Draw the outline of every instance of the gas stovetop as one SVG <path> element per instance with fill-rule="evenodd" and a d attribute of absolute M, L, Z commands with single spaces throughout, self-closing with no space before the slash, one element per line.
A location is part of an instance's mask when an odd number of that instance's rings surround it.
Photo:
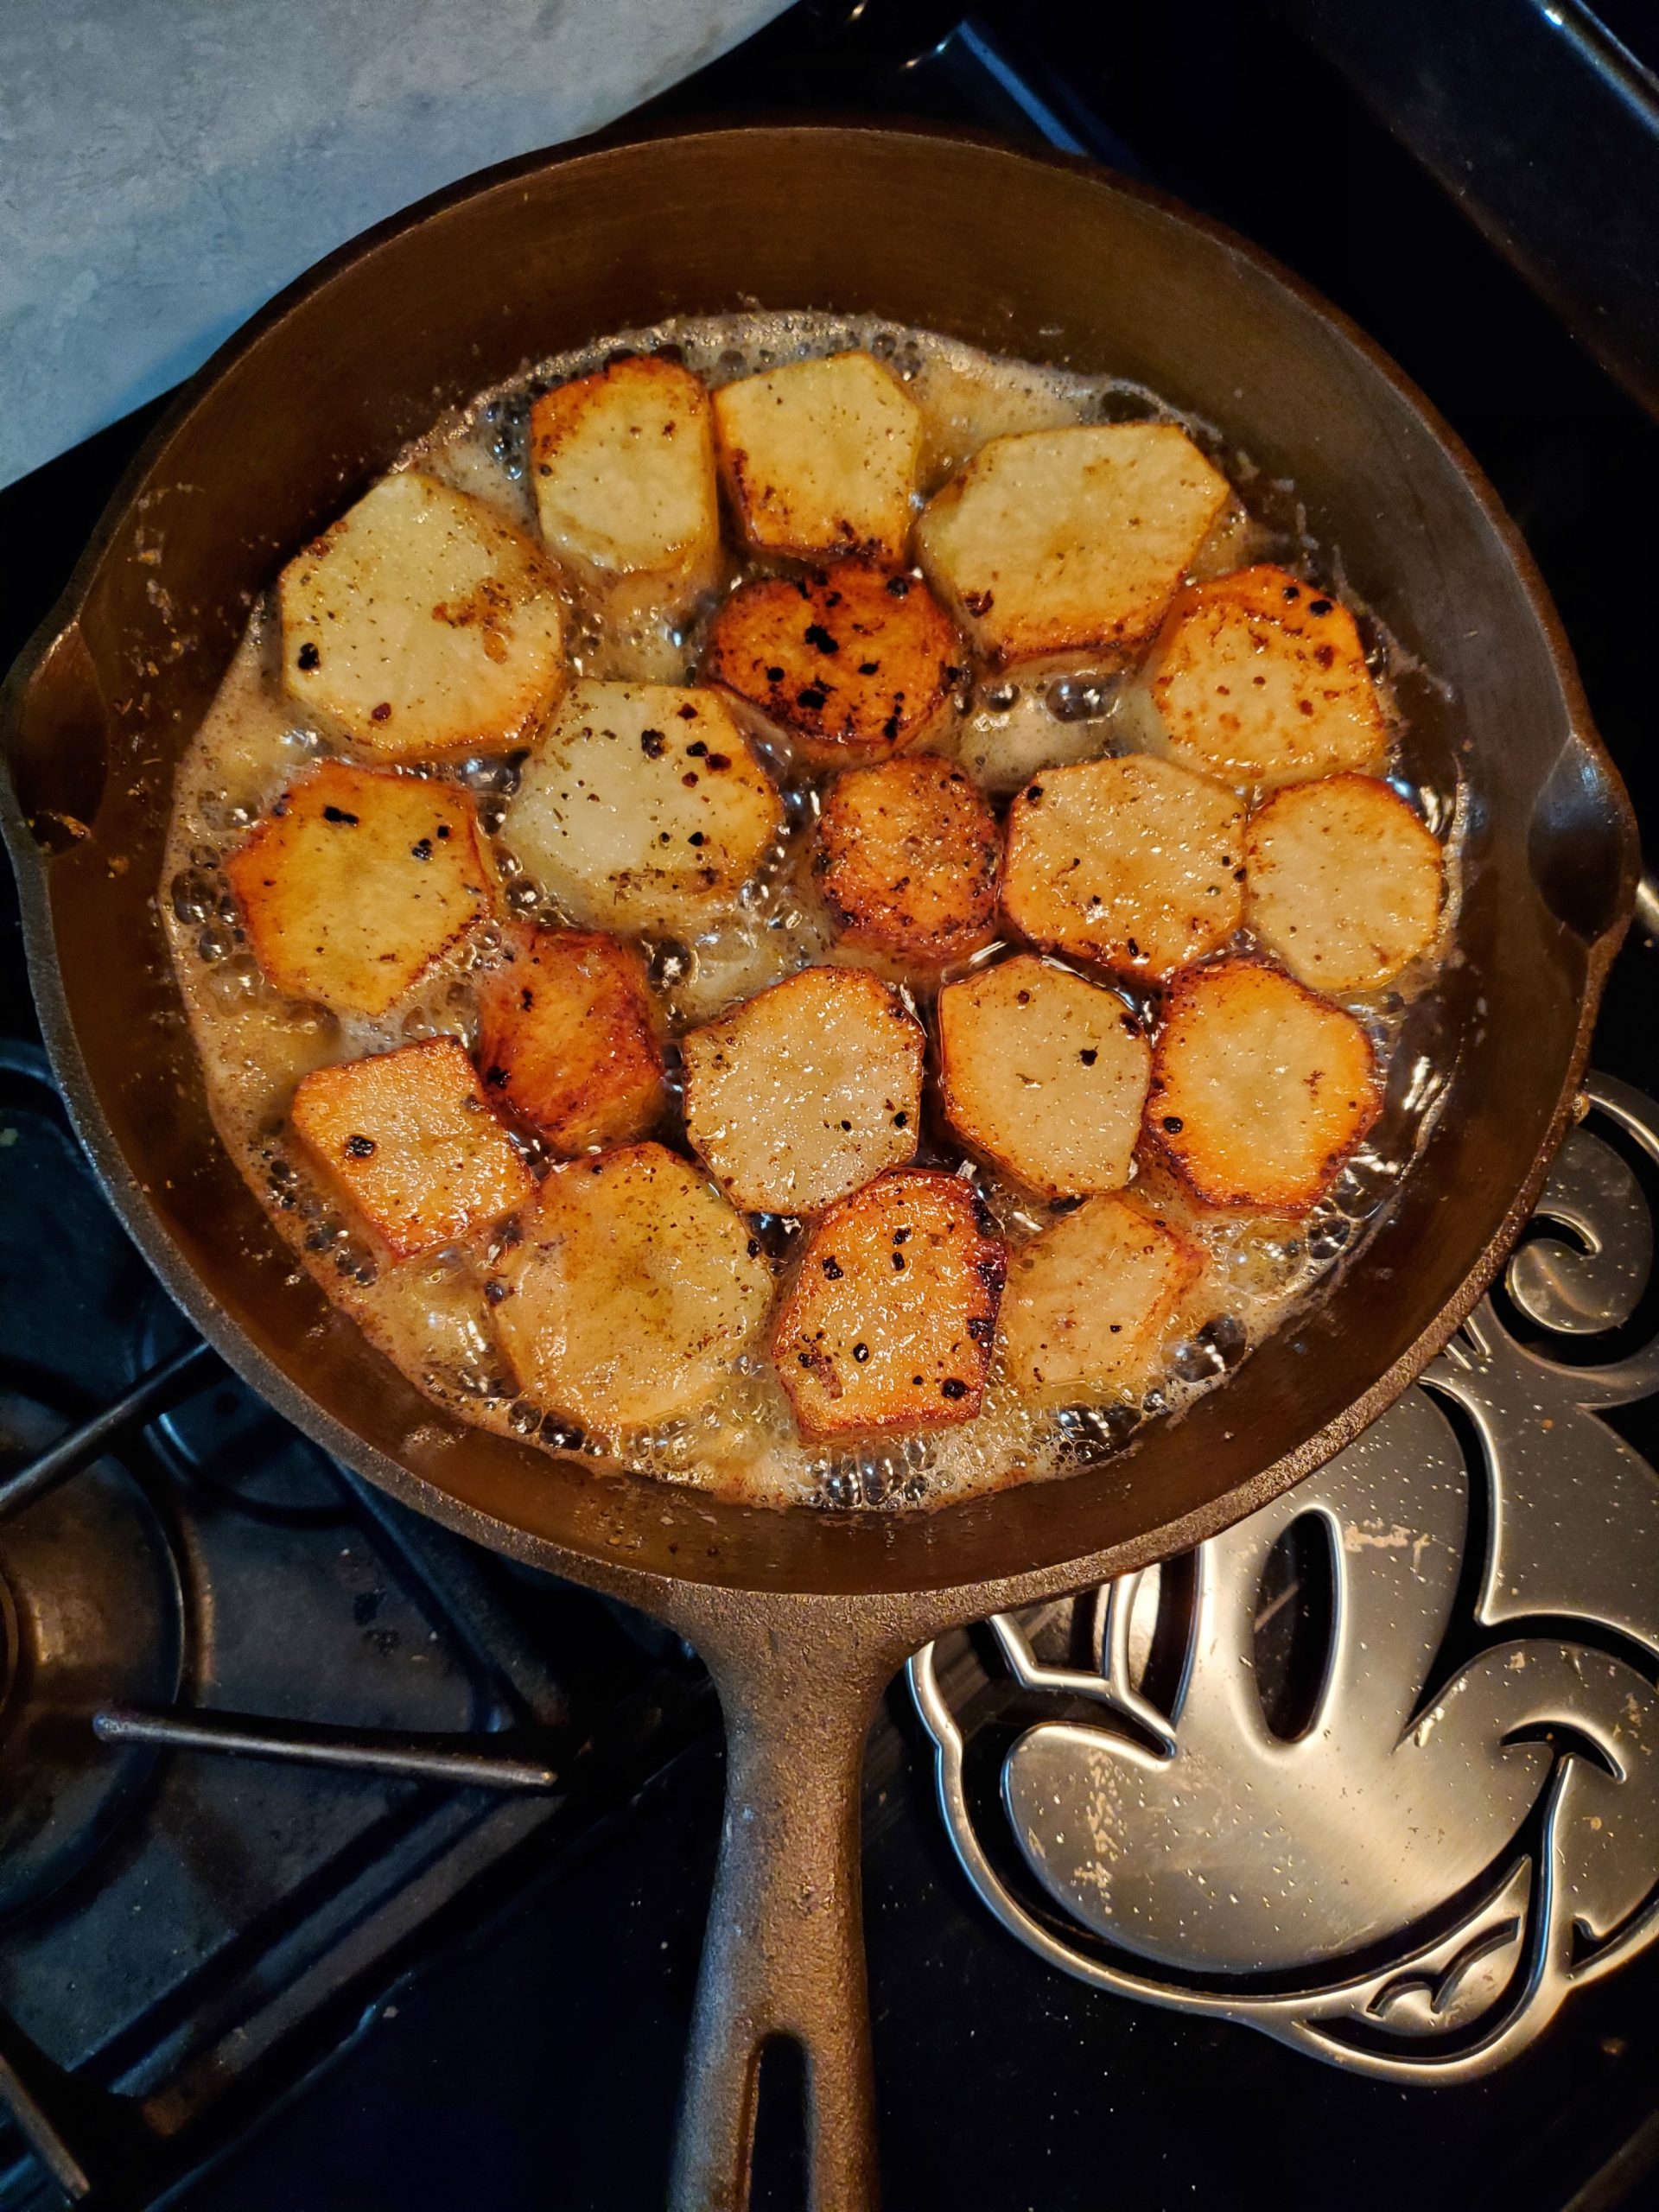
<path fill-rule="evenodd" d="M 621 2212 L 659 2204 L 720 1814 L 718 1721 L 696 1661 L 646 1622 L 480 1553 L 394 1507 L 318 1454 L 191 1340 L 104 1206 L 45 1076 L 8 910 L 0 941 L 0 2207 L 177 2202 L 204 2212 L 523 2202 Z M 1214 2013 L 1160 2010 L 1045 1961 L 985 1912 L 935 1802 L 938 1740 L 898 1686 L 868 1755 L 866 1904 L 887 2197 L 895 2207 L 1135 2206 L 1513 2207 L 1540 2212 L 1646 2202 L 1658 2164 L 1659 1956 L 1649 1951 L 1580 1991 L 1523 2057 L 1474 2084 L 1433 2092 L 1338 2071 Z M 656 108 L 663 117 L 783 108 L 912 113 L 1043 139 L 1145 175 L 1257 238 L 1370 327 L 1454 421 L 1526 529 L 1569 626 L 1598 716 L 1644 813 L 1659 807 L 1640 590 L 1659 480 L 1659 430 L 1611 385 L 1280 16 L 1193 6 L 1172 71 L 1161 10 L 1127 3 L 1103 30 L 1094 10 L 808 3 Z M 48 606 L 153 410 L 0 495 L 0 526 L 34 561 L 0 613 L 6 658 Z M 1103 1681 L 1100 1608 L 939 1657 L 938 1680 L 990 1711 L 987 1652 L 1077 1675 L 1085 1646 Z M 1652 953 L 1633 942 L 1614 973 L 1597 1056 L 1612 1077 L 1659 1092 Z M 799 2201 L 785 2078 L 766 2076 L 756 2205 Z M 1295 1560 L 1258 1598 L 1262 1678 L 1296 1696 Z M 1652 1458 L 1659 1451 L 1650 1402 L 1605 1416 Z M 1150 1694 L 1158 1671 L 1144 1626 L 1135 1679 Z"/>

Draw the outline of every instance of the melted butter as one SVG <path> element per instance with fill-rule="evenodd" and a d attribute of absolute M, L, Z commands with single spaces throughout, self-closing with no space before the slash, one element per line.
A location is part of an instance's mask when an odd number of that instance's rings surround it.
<path fill-rule="evenodd" d="M 217 1128 L 280 1231 L 327 1293 L 425 1393 L 483 1426 L 728 1497 L 838 1508 L 930 1505 L 1096 1461 L 1129 1446 L 1147 1419 L 1175 1416 L 1282 1323 L 1359 1244 L 1406 1173 L 1437 1110 L 1453 1052 L 1433 984 L 1454 949 L 1460 830 L 1455 788 L 1408 790 L 1447 849 L 1447 894 L 1440 943 L 1389 991 L 1344 1002 L 1370 1033 L 1389 1092 L 1384 1116 L 1319 1208 L 1295 1220 L 1207 1214 L 1163 1174 L 1139 1170 L 1130 1186 L 1205 1252 L 1204 1281 L 1167 1331 L 1144 1390 L 1059 1414 L 1031 1407 L 995 1375 L 977 1418 L 948 1429 L 826 1448 L 802 1441 L 762 1347 L 737 1366 L 724 1389 L 690 1417 L 648 1434 L 592 1440 L 517 1394 L 496 1338 L 485 1287 L 498 1230 L 396 1265 L 309 1172 L 285 1124 L 296 1084 L 312 1068 L 442 1033 L 471 1046 L 476 1031 L 475 976 L 499 950 L 499 925 L 486 922 L 435 964 L 382 1020 L 344 1019 L 275 994 L 247 949 L 221 863 L 286 788 L 339 741 L 282 693 L 274 611 L 260 607 L 176 776 L 162 906 Z M 1306 570 L 1314 551 L 1300 528 L 1252 511 L 1250 464 L 1136 385 L 989 357 L 931 334 L 810 315 L 753 314 L 626 333 L 538 367 L 441 422 L 400 458 L 487 502 L 520 529 L 534 530 L 524 451 L 528 407 L 540 390 L 599 366 L 612 353 L 671 347 L 712 385 L 796 359 L 867 346 L 904 378 L 924 412 L 924 495 L 995 435 L 1107 419 L 1180 420 L 1244 489 L 1193 563 L 1196 575 L 1271 558 Z M 789 827 L 731 915 L 691 943 L 648 942 L 649 971 L 672 1036 L 805 966 L 825 958 L 872 967 L 902 988 L 927 1021 L 941 977 L 836 945 L 805 867 L 819 782 L 766 747 L 788 803 Z M 1160 746 L 1157 711 L 1131 671 L 1077 662 L 970 681 L 936 748 L 961 759 L 993 794 L 1014 791 L 1035 768 Z M 688 614 L 612 594 L 602 603 L 569 593 L 569 654 L 575 673 L 632 680 L 690 681 L 713 609 L 753 564 L 731 555 L 718 588 Z M 504 912 L 556 925 L 565 918 L 497 834 L 517 771 L 511 758 L 482 758 L 442 770 L 471 791 L 493 845 Z M 1039 1233 L 1055 1214 L 995 1174 L 965 1160 L 932 1112 L 919 1160 L 971 1176 L 1013 1247 Z M 755 1228 L 785 1284 L 805 1241 L 799 1223 L 762 1220 Z M 1381 636 L 1374 660 L 1382 683 L 1406 660 Z M 676 1096 L 664 1140 L 684 1147 Z M 521 1140 L 533 1171 L 545 1164 L 533 1139 Z M 976 968 L 1008 950 L 996 944 L 973 957 Z"/>

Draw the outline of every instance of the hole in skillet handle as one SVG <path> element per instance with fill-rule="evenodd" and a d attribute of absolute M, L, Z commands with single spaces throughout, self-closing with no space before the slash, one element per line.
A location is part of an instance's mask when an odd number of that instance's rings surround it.
<path fill-rule="evenodd" d="M 108 769 L 109 714 L 91 653 L 78 624 L 72 621 L 35 655 L 26 652 L 8 690 L 0 740 L 18 812 L 36 847 L 48 855 L 65 852 L 90 835 L 103 798 Z"/>
<path fill-rule="evenodd" d="M 748 2212 L 803 2212 L 809 2202 L 807 2080 L 805 2053 L 795 2037 L 776 2033 L 762 2044 L 759 2057 Z"/>
<path fill-rule="evenodd" d="M 1560 922 L 1588 945 L 1593 944 L 1629 914 L 1640 867 L 1633 821 L 1625 796 L 1598 747 L 1575 730 L 1570 733 L 1536 799 L 1529 827 L 1528 866 L 1546 905 Z"/>

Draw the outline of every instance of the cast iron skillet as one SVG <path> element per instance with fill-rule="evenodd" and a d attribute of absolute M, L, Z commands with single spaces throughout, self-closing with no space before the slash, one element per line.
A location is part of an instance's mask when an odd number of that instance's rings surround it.
<path fill-rule="evenodd" d="M 79 1128 L 127 1226 L 191 1319 L 257 1389 L 326 1448 L 405 1501 L 487 1544 L 645 1606 L 695 1643 L 717 1680 L 731 1745 L 728 1811 L 698 2003 L 674 2193 L 681 2210 L 744 2202 L 756 2056 L 770 2037 L 798 2038 L 807 2058 L 813 2204 L 852 2212 L 875 2199 L 872 2086 L 859 1907 L 858 1784 L 862 1743 L 880 1692 L 906 1654 L 945 1628 L 1169 1555 L 1262 1504 L 1349 1441 L 1401 1391 L 1471 1307 L 1526 1217 L 1572 1110 L 1599 990 L 1633 898 L 1637 844 L 1627 799 L 1592 729 L 1557 621 L 1516 535 L 1452 435 L 1359 333 L 1230 236 L 1088 168 L 924 130 L 766 126 L 531 156 L 427 202 L 338 255 L 279 300 L 205 369 L 135 465 L 60 605 L 7 685 L 0 795 L 44 1027 Z M 369 484 L 435 412 L 540 355 L 667 315 L 754 302 L 879 312 L 1004 351 L 1127 374 L 1215 423 L 1271 476 L 1294 476 L 1319 539 L 1339 550 L 1345 579 L 1435 677 L 1403 683 L 1421 760 L 1463 767 L 1470 807 L 1462 966 L 1446 982 L 1459 1043 L 1448 1101 L 1424 1156 L 1366 1252 L 1306 1319 L 1123 1465 L 908 1519 L 751 1510 L 594 1471 L 471 1428 L 426 1402 L 302 1279 L 212 1132 L 156 912 L 171 772 L 260 591 L 294 550 Z"/>

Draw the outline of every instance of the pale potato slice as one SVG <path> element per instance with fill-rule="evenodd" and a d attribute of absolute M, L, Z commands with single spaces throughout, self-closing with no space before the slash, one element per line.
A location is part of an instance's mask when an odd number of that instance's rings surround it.
<path fill-rule="evenodd" d="M 862 551 L 899 560 L 906 549 L 922 434 L 922 414 L 896 378 L 866 352 L 850 352 L 825 359 L 803 361 L 724 385 L 713 399 L 721 462 L 738 523 L 749 543 L 761 550 L 810 556 Z"/>
<path fill-rule="evenodd" d="M 1352 615 L 1340 602 L 1276 567 L 1259 566 L 1192 586 L 1179 595 L 1160 632 L 1148 679 L 1173 758 L 1198 772 L 1230 783 L 1272 785 L 1375 765 L 1387 751 L 1388 730 Z"/>
<path fill-rule="evenodd" d="M 918 1145 L 925 1037 L 893 988 L 861 969 L 819 967 L 803 969 L 683 1039 L 686 1135 L 734 1203 L 747 1211 L 797 1216 L 817 1211 L 887 1168 L 912 1157 Z"/>
<path fill-rule="evenodd" d="M 319 1166 L 394 1255 L 401 1259 L 461 1237 L 511 1211 L 529 1198 L 535 1185 L 505 1130 L 491 1112 L 475 1072 L 459 1043 L 441 1036 L 363 1059 L 319 1068 L 300 1081 L 290 1112 L 290 1126 Z"/>
<path fill-rule="evenodd" d="M 1297 978 L 1327 993 L 1365 992 L 1385 984 L 1430 947 L 1439 927 L 1444 866 L 1439 843 L 1407 803 L 1384 782 L 1353 773 L 1282 788 L 1250 819 L 1246 837 L 1246 920 Z"/>
<path fill-rule="evenodd" d="M 283 681 L 290 696 L 334 721 L 357 743 L 380 759 L 397 761 L 472 750 L 499 750 L 518 741 L 555 701 L 564 680 L 562 614 L 552 577 L 532 543 L 480 500 L 411 470 L 388 475 L 284 568 L 279 582 Z"/>
<path fill-rule="evenodd" d="M 804 1436 L 819 1438 L 893 1428 L 931 1428 L 966 1421 L 979 1411 L 990 1362 L 1007 1254 L 970 1184 L 939 1171 L 899 1168 L 865 1185 L 826 1214 L 813 1231 L 773 1334 L 773 1362 Z"/>
<path fill-rule="evenodd" d="M 1382 1100 L 1370 1041 L 1359 1023 L 1276 968 L 1257 960 L 1233 957 L 1181 977 L 1169 995 L 1154 1056 L 1154 1073 L 1145 1112 L 1145 1129 L 1151 1142 L 1204 1204 L 1218 1208 L 1303 1211 L 1319 1198 L 1376 1118 Z"/>
<path fill-rule="evenodd" d="M 783 802 L 717 692 L 702 689 L 584 682 L 574 685 L 524 769 L 504 823 L 504 835 L 518 860 L 577 921 L 594 926 L 629 931 L 663 927 L 693 934 L 734 908 L 739 893 L 783 832 Z"/>
<path fill-rule="evenodd" d="M 470 802 L 454 785 L 327 762 L 291 789 L 226 865 L 256 957 L 276 988 L 289 996 L 372 1017 L 385 1014 L 443 951 L 492 908 L 493 885 Z"/>
<path fill-rule="evenodd" d="M 920 581 L 882 565 L 852 556 L 829 569 L 795 578 L 758 578 L 740 587 L 722 606 L 712 627 L 702 671 L 704 681 L 723 686 L 788 739 L 798 755 L 814 765 L 833 766 L 881 760 L 928 740 L 948 721 L 962 649 L 948 618 Z"/>
<path fill-rule="evenodd" d="M 771 1306 L 773 1279 L 747 1226 L 694 1166 L 657 1143 L 645 1143 L 555 1166 L 524 1219 L 522 1237 L 499 1261 L 492 1292 L 498 1338 L 521 1387 L 537 1404 L 601 1436 L 673 1419 L 706 1402 L 759 1335 Z"/>
<path fill-rule="evenodd" d="M 999 664 L 1067 650 L 1132 646 L 1154 633 L 1189 563 L 1231 494 L 1227 480 L 1179 429 L 1166 424 L 1129 423 L 1060 429 L 992 439 L 927 507 L 917 528 L 918 553 L 930 582 L 982 653 Z"/>
<path fill-rule="evenodd" d="M 601 933 L 534 929 L 520 924 L 506 931 L 501 963 L 484 975 L 479 990 L 478 1063 L 486 1087 L 531 1124 L 556 1153 L 569 1155 L 642 1136 L 661 1112 L 663 1065 L 644 959 L 638 948 Z"/>
<path fill-rule="evenodd" d="M 549 549 L 588 589 L 614 598 L 613 586 L 625 578 L 639 603 L 683 607 L 716 583 L 721 562 L 712 410 L 706 388 L 692 372 L 669 359 L 636 356 L 557 387 L 536 401 L 530 416 L 531 474 L 543 536 Z"/>
<path fill-rule="evenodd" d="M 931 755 L 849 771 L 836 780 L 823 800 L 813 867 L 838 936 L 844 941 L 929 964 L 957 959 L 989 942 L 994 932 L 1000 847 L 999 826 L 971 778 L 957 765 Z"/>
<path fill-rule="evenodd" d="M 942 1096 L 950 1124 L 969 1147 L 1047 1198 L 1115 1192 L 1128 1179 L 1150 1074 L 1151 1050 L 1132 1012 L 1116 994 L 1033 956 L 1023 955 L 944 987 L 938 1001 Z"/>
<path fill-rule="evenodd" d="M 1059 1406 L 1139 1395 L 1154 1377 L 1166 1329 L 1204 1270 L 1203 1251 L 1140 1204 L 1116 1195 L 1094 1198 L 1011 1254 L 1001 1319 L 1003 1361 L 1007 1375 L 1022 1394 L 1039 1403 Z"/>
<path fill-rule="evenodd" d="M 1158 980 L 1222 945 L 1239 927 L 1243 908 L 1244 808 L 1233 795 L 1157 758 L 1137 754 L 1043 771 L 1014 800 L 1008 818 L 1002 903 L 1011 921 L 1033 942 L 1098 963 L 1121 973 Z"/>

